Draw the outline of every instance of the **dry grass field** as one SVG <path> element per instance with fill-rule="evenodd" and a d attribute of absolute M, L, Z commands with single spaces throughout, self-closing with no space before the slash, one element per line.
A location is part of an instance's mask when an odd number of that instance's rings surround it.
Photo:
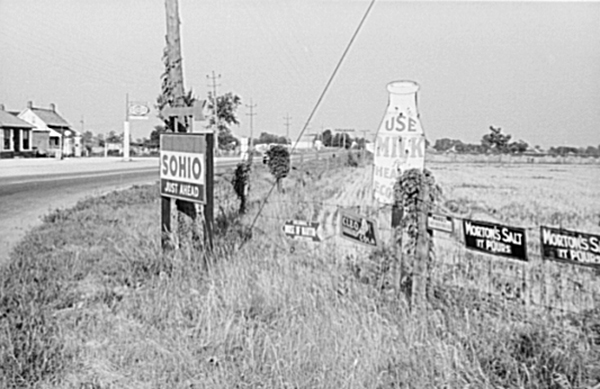
<path fill-rule="evenodd" d="M 274 181 L 261 165 L 252 172 L 250 209 L 247 215 L 236 215 L 237 202 L 228 176 L 219 178 L 216 188 L 217 209 L 215 253 L 211 255 L 183 240 L 179 248 L 165 255 L 160 250 L 158 189 L 154 185 L 87 200 L 68 210 L 59 210 L 47 216 L 44 225 L 32 231 L 14 251 L 11 262 L 0 272 L 0 387 L 15 388 L 383 388 L 589 388 L 600 383 L 600 341 L 593 330 L 594 317 L 553 321 L 533 313 L 521 319 L 512 305 L 484 311 L 476 304 L 479 281 L 466 286 L 466 279 L 477 277 L 477 261 L 492 267 L 507 261 L 470 254 L 459 247 L 460 236 L 434 237 L 437 262 L 462 270 L 441 273 L 431 280 L 441 286 L 451 283 L 450 294 L 430 300 L 424 310 L 410 310 L 403 292 L 384 287 L 394 255 L 389 243 L 388 213 L 369 201 L 371 169 L 363 163 L 353 168 L 339 155 L 336 163 L 311 162 L 292 171 L 284 181 L 285 193 L 273 193 L 258 219 L 251 239 L 241 244 L 260 204 Z M 565 166 L 503 166 L 439 164 L 430 166 L 455 214 L 529 227 L 545 223 L 598 233 L 597 168 Z M 336 232 L 338 214 L 346 208 L 379 220 L 381 246 L 375 250 L 340 238 Z M 289 238 L 282 233 L 282 224 L 289 219 L 319 221 L 321 243 Z M 206 270 L 204 259 L 211 261 Z"/>

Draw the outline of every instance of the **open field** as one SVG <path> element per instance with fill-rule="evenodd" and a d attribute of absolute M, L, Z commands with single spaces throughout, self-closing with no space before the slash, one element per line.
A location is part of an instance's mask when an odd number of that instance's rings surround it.
<path fill-rule="evenodd" d="M 477 283 L 464 284 L 471 270 L 454 272 L 452 295 L 431 299 L 425 311 L 410 311 L 403 292 L 386 286 L 391 257 L 389 244 L 389 210 L 372 205 L 369 198 L 371 169 L 363 164 L 351 168 L 338 156 L 337 163 L 311 162 L 293 171 L 285 181 L 285 193 L 273 193 L 248 241 L 241 247 L 242 240 L 273 180 L 261 165 L 252 174 L 249 214 L 237 216 L 237 201 L 227 176 L 219 178 L 216 188 L 216 251 L 211 257 L 182 240 L 180 249 L 163 256 L 160 249 L 158 188 L 151 185 L 80 202 L 74 209 L 57 211 L 47 216 L 44 224 L 31 232 L 13 252 L 11 263 L 0 272 L 0 387 L 79 388 L 555 388 L 590 388 L 600 383 L 600 339 L 595 331 L 600 310 L 583 313 L 574 320 L 552 320 L 536 311 L 524 318 L 515 314 L 515 305 L 501 305 L 493 310 L 479 309 Z M 528 227 L 551 224 L 598 234 L 598 166 L 514 166 L 431 164 L 430 169 L 445 192 L 441 207 L 450 208 L 457 217 L 469 217 Z M 344 240 L 336 235 L 337 216 L 344 208 L 378 219 L 382 246 L 375 250 Z M 508 261 L 464 252 L 453 238 L 435 236 L 436 259 L 457 268 L 461 257 L 470 269 L 477 269 L 477 260 L 489 268 Z M 282 234 L 282 223 L 288 219 L 319 220 L 321 243 L 292 240 Z M 597 274 L 577 270 L 568 276 L 580 278 L 587 288 L 597 288 Z M 443 287 L 445 278 L 440 275 L 435 284 Z M 532 257 L 532 266 L 543 266 Z M 204 258 L 212 264 L 206 271 Z"/>

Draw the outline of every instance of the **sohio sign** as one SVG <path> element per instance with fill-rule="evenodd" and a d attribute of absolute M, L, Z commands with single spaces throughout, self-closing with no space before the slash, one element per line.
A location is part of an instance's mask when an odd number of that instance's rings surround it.
<path fill-rule="evenodd" d="M 160 179 L 161 195 L 164 196 L 202 204 L 206 203 L 206 160 L 206 147 L 205 138 L 199 134 L 161 134 L 160 161 Z"/>
<path fill-rule="evenodd" d="M 420 86 L 412 81 L 398 81 L 387 84 L 389 98 L 385 116 L 377 133 L 374 151 L 373 189 L 375 199 L 382 203 L 389 204 L 394 203 L 394 195 L 393 188 L 397 179 L 404 171 L 416 168 L 422 170 L 424 166 L 425 148 L 425 137 L 419 118 L 417 106 L 417 92 Z"/>

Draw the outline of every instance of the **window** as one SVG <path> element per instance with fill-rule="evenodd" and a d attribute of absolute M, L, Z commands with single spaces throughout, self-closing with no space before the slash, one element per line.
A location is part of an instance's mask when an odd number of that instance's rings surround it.
<path fill-rule="evenodd" d="M 2 141 L 3 150 L 11 150 L 11 130 L 7 129 L 4 129 L 3 132 L 3 143 Z"/>
<path fill-rule="evenodd" d="M 22 133 L 22 149 L 25 150 L 30 150 L 30 135 L 31 131 L 27 130 L 23 130 Z"/>

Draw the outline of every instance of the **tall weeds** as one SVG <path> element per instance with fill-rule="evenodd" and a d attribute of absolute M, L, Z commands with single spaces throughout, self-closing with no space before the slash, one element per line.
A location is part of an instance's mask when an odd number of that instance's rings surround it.
<path fill-rule="evenodd" d="M 422 312 L 410 312 L 405 302 L 386 295 L 386 280 L 390 265 L 390 251 L 383 249 L 350 265 L 333 251 L 316 255 L 300 249 L 292 253 L 257 230 L 240 250 L 240 242 L 248 238 L 246 226 L 268 172 L 257 168 L 250 176 L 256 191 L 249 199 L 250 215 L 239 215 L 230 179 L 220 180 L 217 191 L 217 238 L 208 270 L 201 259 L 208 254 L 183 241 L 178 249 L 163 255 L 160 248 L 158 188 L 144 187 L 85 201 L 70 210 L 54 212 L 18 246 L 0 277 L 0 387 L 13 388 L 308 388 L 558 388 L 555 377 L 562 376 L 574 387 L 585 387 L 600 381 L 598 348 L 584 337 L 585 333 L 577 325 L 557 325 L 534 319 L 525 324 L 510 318 L 509 312 L 489 313 L 476 307 L 473 297 L 450 291 L 437 295 Z M 292 171 L 288 181 L 302 179 L 307 190 L 314 191 L 317 185 L 327 193 L 338 193 L 317 177 L 330 178 L 315 166 L 309 171 Z M 280 196 L 295 196 L 292 190 Z"/>

